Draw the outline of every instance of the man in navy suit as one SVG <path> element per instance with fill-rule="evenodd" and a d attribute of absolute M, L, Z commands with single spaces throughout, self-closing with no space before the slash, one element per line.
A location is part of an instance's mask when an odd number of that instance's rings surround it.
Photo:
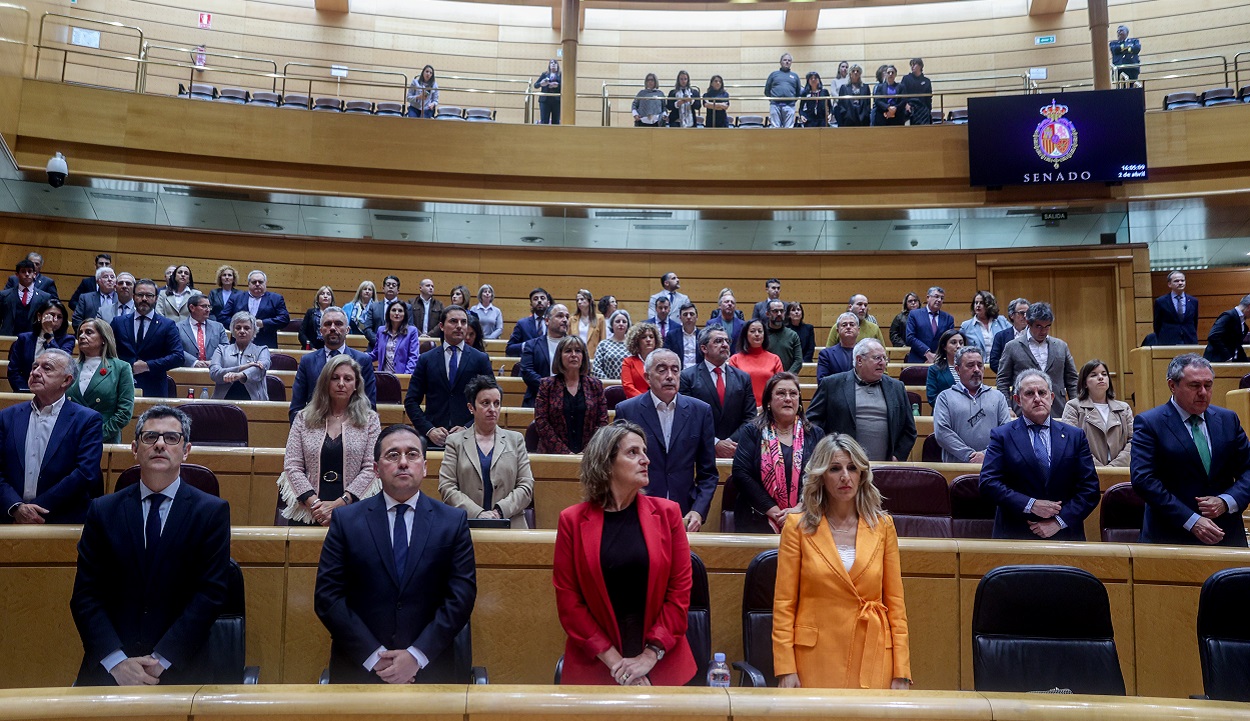
<path fill-rule="evenodd" d="M 105 266 L 98 269 L 96 276 L 92 279 L 93 290 L 83 294 L 77 299 L 72 316 L 73 327 L 78 328 L 83 321 L 90 318 L 99 318 L 108 324 L 117 313 L 120 306 L 120 301 L 117 289 L 117 278 L 114 270 L 110 267 Z"/>
<path fill-rule="evenodd" d="M 69 303 L 71 307 L 76 308 L 79 298 L 85 294 L 100 291 L 96 278 L 96 274 L 94 273 L 90 276 L 82 278 L 79 285 L 71 296 Z M 98 253 L 95 257 L 95 267 L 97 272 L 102 268 L 111 267 L 111 255 L 107 253 Z"/>
<path fill-rule="evenodd" d="M 27 254 L 24 260 L 32 262 L 35 272 L 33 283 L 35 288 L 44 292 L 55 298 L 59 298 L 55 280 L 49 276 L 44 276 L 41 272 L 44 260 L 41 254 L 32 251 Z M 20 282 L 17 275 L 11 275 L 6 284 L 5 289 L 11 288 L 17 286 Z"/>
<path fill-rule="evenodd" d="M 718 326 L 724 329 L 728 336 L 732 348 L 736 343 L 737 337 L 746 322 L 738 314 L 736 306 L 736 300 L 731 290 L 725 288 L 720 295 L 717 311 L 707 323 L 705 327 Z"/>
<path fill-rule="evenodd" d="M 37 275 L 34 264 L 29 260 L 22 260 L 15 267 L 16 274 L 14 283 L 0 292 L 0 335 L 14 336 L 31 330 L 33 324 L 35 310 L 52 297 L 48 293 L 38 288 L 35 282 Z"/>
<path fill-rule="evenodd" d="M 848 311 L 840 315 L 835 322 L 834 330 L 836 331 L 838 343 L 822 349 L 818 354 L 817 363 L 816 379 L 818 384 L 827 376 L 852 370 L 854 366 L 854 357 L 853 352 L 859 336 L 859 317 L 853 312 Z"/>
<path fill-rule="evenodd" d="M 738 444 L 733 438 L 738 429 L 755 417 L 757 411 L 750 376 L 726 362 L 732 352 L 727 333 L 718 325 L 704 328 L 698 335 L 703 359 L 698 365 L 681 370 L 679 394 L 700 400 L 709 405 L 712 413 L 715 436 L 715 453 L 718 458 L 733 458 Z"/>
<path fill-rule="evenodd" d="M 1203 356 L 1211 362 L 1247 362 L 1247 357 L 1244 348 L 1247 331 L 1247 318 L 1250 314 L 1250 293 L 1243 297 L 1235 308 L 1223 312 L 1214 323 L 1207 338 L 1207 344 Z"/>
<path fill-rule="evenodd" d="M 671 315 L 671 306 L 666 297 L 660 297 L 655 304 L 655 315 L 648 318 L 645 322 L 656 325 L 660 331 L 661 338 L 664 339 L 672 332 L 680 332 L 681 324 Z"/>
<path fill-rule="evenodd" d="M 703 401 L 679 394 L 680 360 L 673 352 L 659 348 L 646 357 L 645 370 L 651 391 L 619 403 L 615 417 L 637 423 L 646 431 L 650 481 L 645 491 L 648 495 L 667 498 L 679 504 L 688 532 L 697 532 L 706 521 L 718 480 L 714 442 L 716 437 L 711 408 Z"/>
<path fill-rule="evenodd" d="M 679 291 L 681 281 L 675 272 L 667 272 L 661 278 L 662 290 L 649 297 L 648 314 L 654 317 L 658 316 L 657 302 L 662 298 L 669 301 L 670 312 L 679 311 L 686 303 L 690 302 L 689 297 Z"/>
<path fill-rule="evenodd" d="M 518 319 L 507 343 L 506 350 L 506 355 L 512 357 L 518 357 L 522 355 L 523 346 L 527 341 L 540 337 L 546 332 L 545 321 L 551 302 L 549 293 L 541 288 L 535 288 L 530 292 L 529 299 L 531 307 L 531 313 L 527 317 Z"/>
<path fill-rule="evenodd" d="M 942 334 L 955 326 L 953 316 L 941 310 L 945 295 L 944 288 L 933 286 L 928 291 L 925 306 L 915 309 L 909 314 L 906 327 L 906 340 L 911 349 L 904 361 L 910 363 L 934 363 L 938 357 L 939 352 L 936 346 Z"/>
<path fill-rule="evenodd" d="M 455 677 L 453 639 L 469 621 L 477 594 L 474 553 L 465 511 L 435 501 L 419 491 L 426 472 L 421 440 L 415 428 L 395 424 L 382 431 L 373 453 L 383 492 L 334 511 L 320 557 L 314 599 L 314 609 L 332 637 L 329 677 L 332 683 L 465 683 L 468 679 Z"/>
<path fill-rule="evenodd" d="M 288 325 L 290 318 L 283 295 L 267 291 L 267 275 L 259 270 L 252 270 L 248 276 L 248 293 L 233 293 L 218 320 L 228 327 L 230 318 L 237 312 L 248 311 L 257 319 L 258 328 L 255 343 L 275 350 L 278 346 L 277 333 Z"/>
<path fill-rule="evenodd" d="M 703 362 L 703 353 L 698 341 L 697 320 L 697 309 L 695 305 L 688 302 L 682 308 L 679 315 L 681 322 L 677 333 L 669 332 L 664 339 L 664 347 L 676 353 L 681 360 L 683 368 L 689 368 Z"/>
<path fill-rule="evenodd" d="M 213 355 L 217 348 L 230 342 L 229 336 L 223 326 L 211 318 L 211 304 L 209 298 L 197 291 L 192 293 L 186 302 L 190 317 L 176 323 L 182 340 L 184 363 L 186 367 L 208 368 Z"/>
<path fill-rule="evenodd" d="M 139 417 L 132 449 L 140 469 L 140 482 L 96 500 L 90 506 L 78 546 L 77 572 L 70 606 L 85 652 L 76 682 L 79 686 L 120 685 L 198 685 L 214 682 L 213 659 L 201 650 L 227 599 L 230 540 L 229 504 L 180 481 L 181 464 L 190 452 L 190 421 L 182 411 L 158 404 Z"/>
<path fill-rule="evenodd" d="M 564 304 L 557 304 L 549 308 L 545 324 L 545 333 L 524 343 L 521 354 L 520 373 L 526 385 L 526 390 L 523 400 L 523 407 L 534 407 L 539 385 L 543 379 L 551 375 L 551 359 L 555 357 L 555 350 L 558 342 L 568 334 L 569 322 L 569 312 Z"/>
<path fill-rule="evenodd" d="M 468 328 L 468 311 L 459 306 L 453 305 L 443 309 L 439 325 L 444 343 L 422 353 L 412 373 L 404 403 L 405 410 L 413 425 L 428 441 L 430 446 L 442 448 L 448 435 L 460 430 L 471 423 L 472 418 L 465 395 L 465 387 L 469 380 L 479 375 L 494 376 L 488 355 L 464 343 Z"/>
<path fill-rule="evenodd" d="M 295 417 L 308 403 L 316 386 L 317 380 L 325 366 L 328 359 L 340 354 L 347 354 L 360 365 L 366 393 L 372 407 L 376 409 L 376 380 L 371 356 L 345 345 L 348 332 L 348 322 L 346 314 L 340 307 L 332 306 L 322 312 L 320 331 L 325 345 L 323 349 L 305 354 L 300 360 L 292 389 L 289 418 L 292 423 Z"/>
<path fill-rule="evenodd" d="M 1082 430 L 1050 418 L 1053 396 L 1050 378 L 1039 370 L 1027 369 L 1017 376 L 1015 395 L 1021 415 L 1015 420 L 992 430 L 979 479 L 980 494 L 997 505 L 993 534 L 996 539 L 1026 539 L 1085 540 L 1084 521 L 1097 505 L 1102 495 L 1086 436 Z"/>
<path fill-rule="evenodd" d="M 90 499 L 103 491 L 100 471 L 103 421 L 99 413 L 67 400 L 64 394 L 75 378 L 77 369 L 73 358 L 61 349 L 49 349 L 36 356 L 29 378 L 29 387 L 35 398 L 29 403 L 20 403 L 0 411 L 0 504 L 5 512 L 4 519 L 21 524 L 63 523 L 67 524 L 83 523 Z"/>
<path fill-rule="evenodd" d="M 110 323 L 116 340 L 119 358 L 131 364 L 133 368 L 135 386 L 142 389 L 145 397 L 168 398 L 167 371 L 182 366 L 184 362 L 182 343 L 175 322 L 154 312 L 157 288 L 155 282 L 149 279 L 142 279 L 135 284 L 133 298 L 136 313 L 115 316 Z"/>
<path fill-rule="evenodd" d="M 1214 374 L 1210 363 L 1196 354 L 1182 354 L 1169 363 L 1168 384 L 1173 394 L 1169 401 L 1135 417 L 1133 426 L 1131 474 L 1132 486 L 1146 505 L 1140 539 L 1144 543 L 1221 545 L 1247 548 L 1247 537 L 1240 513 L 1250 504 L 1250 444 L 1235 412 L 1210 405 Z"/>
<path fill-rule="evenodd" d="M 1008 307 L 1007 316 L 1012 326 L 998 332 L 994 335 L 988 359 L 988 365 L 992 370 L 997 371 L 1004 347 L 1007 343 L 1023 335 L 1027 327 L 1027 312 L 1030 304 L 1028 300 L 1022 297 L 1013 300 Z"/>
<path fill-rule="evenodd" d="M 1153 305 L 1153 327 L 1156 337 L 1156 345 L 1185 345 L 1198 343 L 1197 326 L 1199 304 L 1198 299 L 1185 293 L 1186 281 L 1185 274 L 1180 271 L 1171 271 L 1167 277 L 1169 292 L 1155 299 Z"/>

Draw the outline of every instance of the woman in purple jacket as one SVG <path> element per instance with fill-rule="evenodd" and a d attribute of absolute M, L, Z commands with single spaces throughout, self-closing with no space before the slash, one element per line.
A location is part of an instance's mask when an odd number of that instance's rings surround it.
<path fill-rule="evenodd" d="M 385 326 L 379 329 L 373 355 L 377 371 L 399 374 L 411 373 L 417 362 L 420 351 L 419 331 L 408 322 L 407 309 L 402 301 L 396 300 L 387 305 Z"/>

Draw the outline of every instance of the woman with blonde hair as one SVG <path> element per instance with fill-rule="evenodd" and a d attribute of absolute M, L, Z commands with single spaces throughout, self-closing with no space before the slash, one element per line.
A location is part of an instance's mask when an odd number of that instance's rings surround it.
<path fill-rule="evenodd" d="M 377 293 L 375 284 L 368 279 L 360 283 L 356 292 L 351 301 L 344 305 L 343 309 L 348 319 L 349 333 L 355 335 L 364 335 L 364 328 L 361 322 L 366 320 L 372 304 L 376 298 Z"/>
<path fill-rule="evenodd" d="M 224 309 L 235 292 L 242 292 L 235 288 L 239 276 L 238 272 L 232 265 L 224 264 L 217 269 L 216 276 L 216 288 L 212 289 L 209 294 L 211 309 L 211 317 L 226 325 L 229 319 L 222 316 Z"/>
<path fill-rule="evenodd" d="M 321 336 L 321 314 L 325 309 L 335 305 L 334 292 L 330 286 L 322 285 L 314 297 L 314 303 L 309 307 L 304 316 L 298 334 L 301 349 L 318 350 L 324 348 L 324 342 Z"/>
<path fill-rule="evenodd" d="M 96 318 L 82 320 L 77 331 L 79 358 L 78 375 L 65 393 L 70 400 L 98 412 L 103 418 L 103 443 L 122 443 L 121 432 L 129 423 L 132 417 L 135 394 L 132 368 L 130 364 L 119 359 L 115 340 L 110 324 Z"/>

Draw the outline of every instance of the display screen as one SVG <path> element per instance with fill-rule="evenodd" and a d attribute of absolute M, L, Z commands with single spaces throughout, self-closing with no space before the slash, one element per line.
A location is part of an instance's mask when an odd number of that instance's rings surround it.
<path fill-rule="evenodd" d="M 1144 181 L 1148 172 L 1144 123 L 1145 101 L 1143 89 L 1114 90 L 968 98 L 968 120 L 970 176 L 971 186 L 1060 185 L 1066 183 Z"/>

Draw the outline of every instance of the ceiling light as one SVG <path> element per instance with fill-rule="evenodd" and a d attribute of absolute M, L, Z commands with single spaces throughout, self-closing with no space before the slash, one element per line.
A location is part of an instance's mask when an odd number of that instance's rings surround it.
<path fill-rule="evenodd" d="M 270 231 L 281 231 L 285 229 L 285 226 L 269 223 L 263 223 L 259 225 L 259 229 Z"/>
<path fill-rule="evenodd" d="M 774 242 L 774 245 L 778 247 L 790 247 L 795 245 L 795 241 L 791 240 L 779 240 Z"/>
<path fill-rule="evenodd" d="M 536 236 L 524 236 L 520 238 L 521 243 L 532 244 L 540 244 L 545 242 L 544 238 Z"/>

